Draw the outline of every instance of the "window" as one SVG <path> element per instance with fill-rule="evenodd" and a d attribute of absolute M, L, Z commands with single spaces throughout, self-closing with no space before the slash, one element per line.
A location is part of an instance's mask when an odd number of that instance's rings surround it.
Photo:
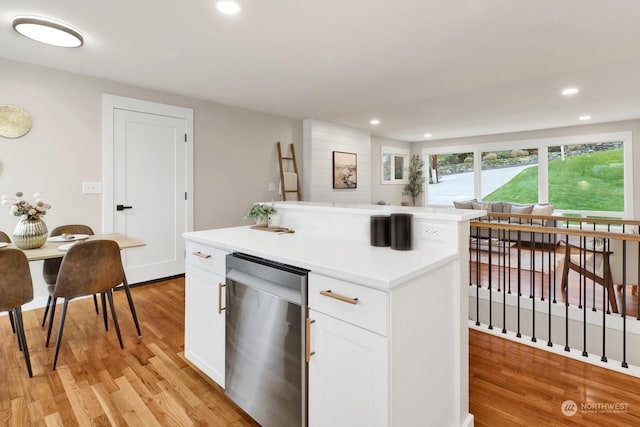
<path fill-rule="evenodd" d="M 516 203 L 529 204 L 537 203 L 539 198 L 538 191 L 538 150 L 535 148 L 515 149 L 496 151 L 488 151 L 482 152 L 481 199 L 488 201 L 508 201 Z"/>
<path fill-rule="evenodd" d="M 425 203 L 433 205 L 450 205 L 455 200 L 467 200 L 472 199 L 497 201 L 501 200 L 519 203 L 551 203 L 556 205 L 556 212 L 589 216 L 633 217 L 632 132 L 621 132 L 608 134 L 586 135 L 453 147 L 427 148 L 423 150 L 423 157 L 429 158 L 430 182 L 425 193 Z M 435 170 L 435 180 L 431 179 Z"/>
<path fill-rule="evenodd" d="M 466 200 L 474 198 L 474 152 L 458 152 L 456 153 L 432 154 L 425 157 L 429 168 L 428 183 L 426 191 L 429 204 L 446 205 L 450 205 L 457 200 Z"/>
<path fill-rule="evenodd" d="M 576 144 L 548 147 L 548 166 L 549 202 L 555 204 L 558 209 L 573 211 L 602 212 L 624 212 L 624 157 L 622 141 L 614 141 L 606 143 Z"/>
<path fill-rule="evenodd" d="M 383 147 L 381 149 L 381 184 L 406 184 L 408 180 L 409 154 L 409 150 L 393 147 Z"/>

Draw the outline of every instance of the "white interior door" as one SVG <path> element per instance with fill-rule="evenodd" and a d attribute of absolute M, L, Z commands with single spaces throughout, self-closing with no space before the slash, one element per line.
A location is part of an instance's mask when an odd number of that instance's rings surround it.
<path fill-rule="evenodd" d="M 139 101 L 136 110 L 105 105 L 105 116 L 112 120 L 111 124 L 105 122 L 105 127 L 111 126 L 112 135 L 105 134 L 105 142 L 112 136 L 112 177 L 105 173 L 105 208 L 104 231 L 121 233 L 145 242 L 146 246 L 123 251 L 123 262 L 129 283 L 136 283 L 184 273 L 184 241 L 181 234 L 192 229 L 191 211 L 192 203 L 187 197 L 192 185 L 191 171 L 192 159 L 191 141 L 187 142 L 187 136 L 191 129 L 190 117 L 177 117 L 181 114 L 164 114 L 167 106 Z M 106 143 L 105 156 L 105 172 L 109 169 L 109 147 Z"/>

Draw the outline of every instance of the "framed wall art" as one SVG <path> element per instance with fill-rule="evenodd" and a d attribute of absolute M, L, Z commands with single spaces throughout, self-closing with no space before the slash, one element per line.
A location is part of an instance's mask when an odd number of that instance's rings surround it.
<path fill-rule="evenodd" d="M 345 152 L 333 151 L 333 189 L 353 189 L 357 188 L 357 153 L 347 153 Z"/>

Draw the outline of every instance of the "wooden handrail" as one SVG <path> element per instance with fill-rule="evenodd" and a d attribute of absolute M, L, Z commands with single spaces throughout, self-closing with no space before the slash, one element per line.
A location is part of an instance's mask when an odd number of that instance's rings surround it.
<path fill-rule="evenodd" d="M 485 215 L 491 218 L 509 218 L 532 219 L 539 219 L 553 221 L 559 221 L 580 222 L 617 225 L 628 225 L 635 226 L 640 225 L 640 220 L 611 219 L 599 218 L 569 217 L 570 216 L 546 215 L 518 214 L 512 213 L 490 212 Z"/>
<path fill-rule="evenodd" d="M 512 231 L 531 232 L 545 234 L 555 234 L 577 236 L 598 237 L 608 239 L 615 239 L 640 242 L 640 234 L 632 234 L 608 232 L 596 231 L 581 229 L 575 229 L 559 227 L 552 227 L 524 224 L 519 224 L 500 222 L 470 221 L 470 227 L 507 230 Z M 525 214 L 524 217 L 532 217 Z"/>

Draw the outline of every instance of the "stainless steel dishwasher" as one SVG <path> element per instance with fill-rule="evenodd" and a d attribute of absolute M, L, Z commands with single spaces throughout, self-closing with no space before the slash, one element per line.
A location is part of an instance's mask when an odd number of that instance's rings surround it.
<path fill-rule="evenodd" d="M 307 383 L 308 371 L 305 359 L 305 322 L 307 315 L 307 270 L 240 253 L 234 253 L 227 256 L 226 299 L 226 347 L 225 392 L 232 400 L 264 427 L 307 426 Z"/>

